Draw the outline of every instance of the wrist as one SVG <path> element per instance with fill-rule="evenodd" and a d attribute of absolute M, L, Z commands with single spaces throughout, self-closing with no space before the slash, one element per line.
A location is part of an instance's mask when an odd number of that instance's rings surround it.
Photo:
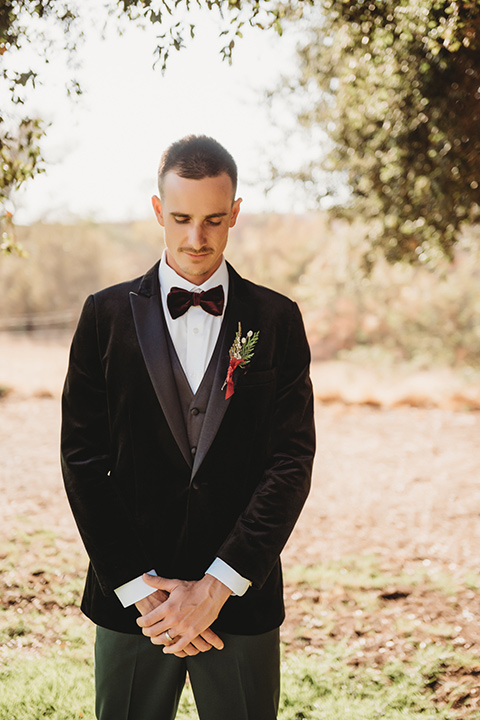
<path fill-rule="evenodd" d="M 240 596 L 244 595 L 252 584 L 249 580 L 239 574 L 234 568 L 218 557 L 217 556 L 205 572 L 210 575 L 211 575 L 219 580 L 231 590 L 233 595 Z"/>
<path fill-rule="evenodd" d="M 220 580 L 212 575 L 206 573 L 203 578 L 199 581 L 205 586 L 209 595 L 214 599 L 223 603 L 232 595 L 232 590 Z"/>

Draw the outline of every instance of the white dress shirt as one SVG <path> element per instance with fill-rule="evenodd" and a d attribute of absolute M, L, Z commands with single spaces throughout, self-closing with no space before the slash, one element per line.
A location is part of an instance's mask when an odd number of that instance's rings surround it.
<path fill-rule="evenodd" d="M 203 378 L 214 350 L 219 335 L 228 298 L 229 282 L 228 270 L 224 259 L 219 267 L 212 276 L 201 285 L 196 286 L 178 275 L 166 262 L 166 256 L 165 251 L 162 256 L 159 268 L 159 275 L 163 310 L 168 330 L 179 359 L 193 392 L 196 392 Z M 171 317 L 167 304 L 167 296 L 173 286 L 186 290 L 196 292 L 205 291 L 222 284 L 225 297 L 224 309 L 221 316 L 215 316 L 208 313 L 199 306 L 192 306 L 183 315 L 176 319 Z"/>
<path fill-rule="evenodd" d="M 214 350 L 219 334 L 228 298 L 229 282 L 228 270 L 224 259 L 219 267 L 207 281 L 197 286 L 178 275 L 166 262 L 166 253 L 164 250 L 159 267 L 159 275 L 162 304 L 167 327 L 179 359 L 192 390 L 196 392 L 203 378 Z M 167 304 L 167 296 L 173 286 L 193 292 L 205 291 L 219 285 L 223 286 L 225 298 L 224 310 L 221 316 L 215 316 L 208 313 L 199 306 L 191 306 L 183 315 L 176 319 L 171 317 Z M 221 581 L 236 595 L 243 595 L 251 583 L 240 575 L 220 558 L 216 558 L 206 572 Z M 153 593 L 155 589 L 145 583 L 141 576 L 128 582 L 115 590 L 124 607 L 131 605 Z M 149 574 L 156 574 L 153 570 Z"/>

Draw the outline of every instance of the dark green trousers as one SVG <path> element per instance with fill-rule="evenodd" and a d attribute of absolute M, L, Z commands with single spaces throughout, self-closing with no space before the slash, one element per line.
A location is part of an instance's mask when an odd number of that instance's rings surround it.
<path fill-rule="evenodd" d="M 97 627 L 95 655 L 96 714 L 98 720 L 171 720 L 175 718 L 182 690 L 188 672 L 200 720 L 277 720 L 280 684 L 279 629 L 257 636 L 242 636 L 219 633 L 226 647 L 220 651 L 213 649 L 189 658 L 180 658 L 163 654 L 161 646 L 154 646 L 147 637 L 120 633 Z"/>

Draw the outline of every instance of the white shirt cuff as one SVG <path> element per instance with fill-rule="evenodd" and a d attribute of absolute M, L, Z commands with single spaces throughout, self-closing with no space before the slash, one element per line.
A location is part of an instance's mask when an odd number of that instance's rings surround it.
<path fill-rule="evenodd" d="M 143 599 L 156 591 L 156 590 L 144 581 L 142 575 L 132 580 L 115 589 L 115 593 L 124 607 L 128 607 Z M 156 576 L 158 574 L 154 570 L 150 570 L 148 574 Z"/>
<path fill-rule="evenodd" d="M 243 577 L 230 566 L 219 558 L 216 558 L 207 570 L 206 573 L 216 578 L 228 587 L 234 595 L 239 596 L 244 595 L 252 583 Z"/>

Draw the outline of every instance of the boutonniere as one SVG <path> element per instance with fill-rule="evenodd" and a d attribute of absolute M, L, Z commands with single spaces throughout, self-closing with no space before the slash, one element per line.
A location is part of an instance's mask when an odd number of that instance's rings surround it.
<path fill-rule="evenodd" d="M 234 393 L 233 374 L 237 367 L 243 367 L 250 362 L 253 356 L 255 346 L 259 336 L 259 331 L 255 332 L 248 330 L 246 337 L 242 338 L 241 323 L 239 322 L 237 332 L 233 343 L 229 351 L 230 361 L 225 381 L 222 387 L 222 391 L 226 387 L 225 399 L 230 398 Z"/>

